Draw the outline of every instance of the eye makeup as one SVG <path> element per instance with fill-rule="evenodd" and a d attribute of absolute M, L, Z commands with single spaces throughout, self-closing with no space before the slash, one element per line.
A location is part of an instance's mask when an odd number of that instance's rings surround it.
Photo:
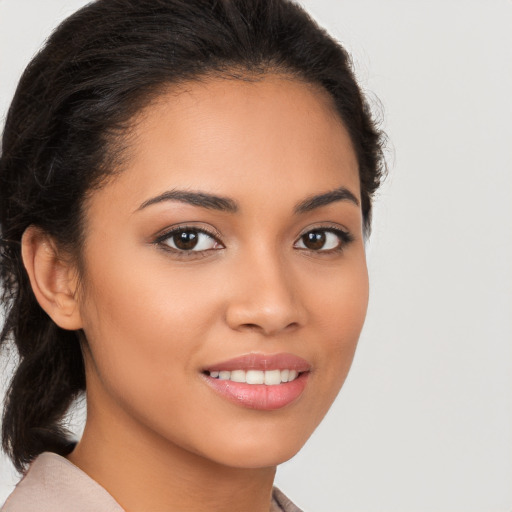
<path fill-rule="evenodd" d="M 206 257 L 211 251 L 215 251 L 226 248 L 219 240 L 220 237 L 218 232 L 194 225 L 186 224 L 180 224 L 164 231 L 152 243 L 163 250 L 167 251 L 180 258 L 191 258 Z"/>
<path fill-rule="evenodd" d="M 204 257 L 213 251 L 218 251 L 227 247 L 220 241 L 218 232 L 194 225 L 181 224 L 165 231 L 156 238 L 153 243 L 163 249 L 181 258 L 187 257 L 191 258 Z M 354 239 L 353 235 L 348 231 L 332 225 L 319 225 L 305 230 L 294 243 L 293 247 L 299 250 L 317 254 L 330 254 L 342 252 Z"/>

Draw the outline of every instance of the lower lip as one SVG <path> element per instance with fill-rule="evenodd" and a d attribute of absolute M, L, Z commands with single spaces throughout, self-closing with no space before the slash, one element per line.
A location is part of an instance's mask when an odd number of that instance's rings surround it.
<path fill-rule="evenodd" d="M 222 380 L 215 378 L 205 376 L 206 381 L 211 388 L 223 397 L 236 404 L 247 408 L 261 410 L 275 410 L 286 406 L 298 399 L 305 389 L 308 380 L 309 372 L 302 373 L 293 381 L 276 385 L 254 384 L 239 383 L 228 380 Z"/>

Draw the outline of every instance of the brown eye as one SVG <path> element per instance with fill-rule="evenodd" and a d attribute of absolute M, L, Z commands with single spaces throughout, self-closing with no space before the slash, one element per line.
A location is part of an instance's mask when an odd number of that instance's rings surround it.
<path fill-rule="evenodd" d="M 176 248 L 183 250 L 191 250 L 197 245 L 198 241 L 198 233 L 191 231 L 179 231 L 172 236 L 173 241 Z"/>
<path fill-rule="evenodd" d="M 301 236 L 296 243 L 294 247 L 301 249 L 318 252 L 341 251 L 345 246 L 353 240 L 352 235 L 339 229 L 330 228 L 328 229 L 315 229 L 308 232 Z"/>
<path fill-rule="evenodd" d="M 323 248 L 325 244 L 326 240 L 326 233 L 321 231 L 312 231 L 305 234 L 302 238 L 303 243 L 306 248 L 312 250 L 319 250 Z"/>
<path fill-rule="evenodd" d="M 185 228 L 181 228 L 168 233 L 159 239 L 158 243 L 165 245 L 176 251 L 188 251 L 199 252 L 221 247 L 215 238 L 203 231 L 198 229 Z"/>

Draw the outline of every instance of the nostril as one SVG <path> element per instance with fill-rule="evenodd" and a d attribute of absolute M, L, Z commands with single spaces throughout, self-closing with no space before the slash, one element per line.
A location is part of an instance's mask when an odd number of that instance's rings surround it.
<path fill-rule="evenodd" d="M 252 323 L 247 323 L 240 326 L 243 328 L 254 331 L 257 330 L 262 330 L 262 327 L 256 324 Z"/>
<path fill-rule="evenodd" d="M 264 326 L 253 323 L 247 323 L 240 325 L 240 328 L 250 331 L 259 332 L 263 332 L 267 334 L 271 334 L 277 330 L 283 331 L 287 331 L 295 329 L 299 326 L 299 322 L 292 322 L 283 328 L 275 329 L 269 328 L 265 328 Z"/>

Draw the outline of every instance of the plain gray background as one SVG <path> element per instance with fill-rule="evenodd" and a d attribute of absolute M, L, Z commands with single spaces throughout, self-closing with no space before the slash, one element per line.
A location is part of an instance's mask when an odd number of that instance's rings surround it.
<path fill-rule="evenodd" d="M 308 0 L 302 4 L 352 52 L 360 84 L 383 103 L 384 126 L 391 141 L 389 153 L 390 175 L 377 200 L 373 234 L 368 244 L 371 290 L 370 310 L 351 373 L 332 411 L 300 454 L 278 470 L 277 484 L 299 505 L 312 512 L 510 512 L 512 508 L 512 149 L 512 2 L 508 0 Z M 80 0 L 0 0 L 0 119 L 4 115 L 22 69 L 55 25 L 85 2 Z M 0 504 L 17 480 L 5 458 L 0 458 Z M 77 431 L 83 410 L 74 418 Z M 2 381 L 8 376 L 3 362 Z"/>

